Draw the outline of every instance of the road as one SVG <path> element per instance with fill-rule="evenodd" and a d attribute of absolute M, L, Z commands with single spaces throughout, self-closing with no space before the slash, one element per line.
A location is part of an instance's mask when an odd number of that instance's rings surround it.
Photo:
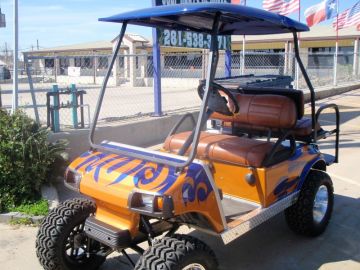
<path fill-rule="evenodd" d="M 154 92 L 153 87 L 132 87 L 125 85 L 118 87 L 110 86 L 107 88 L 99 118 L 100 124 L 116 120 L 120 120 L 127 117 L 133 117 L 137 115 L 146 115 L 154 112 Z M 196 90 L 198 85 L 196 80 L 192 83 L 187 83 L 182 87 L 178 85 L 171 87 L 162 87 L 162 108 L 164 112 L 172 112 L 185 109 L 199 107 L 201 102 Z M 85 85 L 77 84 L 78 90 L 85 90 L 84 103 L 89 106 L 85 108 L 85 124 L 89 124 L 88 107 L 91 121 L 92 120 L 101 87 L 100 85 Z M 52 84 L 48 83 L 44 83 L 35 85 L 37 103 L 41 107 L 38 109 L 40 121 L 45 124 L 47 117 L 46 102 L 46 92 L 52 88 Z M 32 105 L 32 101 L 27 84 L 20 84 L 19 89 L 29 92 L 20 92 L 19 97 L 19 106 L 25 106 Z M 70 109 L 62 109 L 60 112 L 60 124 L 64 127 L 70 127 L 72 124 L 72 113 Z M 11 85 L 2 85 L 3 89 L 2 100 L 4 106 L 11 106 Z M 70 101 L 70 96 L 62 95 L 59 102 L 66 104 Z M 29 108 L 24 110 L 29 116 L 34 117 L 34 110 Z M 64 90 L 67 86 L 59 85 L 60 89 Z"/>
<path fill-rule="evenodd" d="M 200 238 L 211 246 L 217 255 L 220 265 L 220 270 L 231 269 L 290 269 L 294 270 L 301 269 L 313 270 L 318 269 L 360 269 L 360 178 L 358 173 L 360 157 L 360 90 L 358 90 L 317 102 L 321 104 L 334 103 L 340 104 L 341 114 L 341 138 L 340 163 L 330 167 L 328 171 L 333 178 L 335 190 L 335 205 L 332 219 L 326 232 L 319 237 L 314 239 L 301 237 L 293 234 L 287 227 L 283 215 L 279 215 L 245 235 L 241 238 L 226 246 L 217 238 L 196 232 L 189 232 L 185 227 L 180 230 Z M 0 264 L 2 269 L 14 270 L 27 269 L 37 270 L 41 268 L 36 259 L 34 245 L 37 229 L 26 227 L 15 228 L 7 225 L 0 224 L 0 244 L 2 251 L 0 255 Z M 131 268 L 126 260 L 122 256 L 112 255 L 102 267 L 101 270 L 110 270 L 117 269 L 126 270 Z M 322 124 L 330 128 L 334 125 L 334 119 L 331 113 L 327 113 L 321 118 Z M 327 152 L 333 151 L 333 139 L 321 142 L 320 147 Z M 135 260 L 138 255 L 130 254 Z"/>

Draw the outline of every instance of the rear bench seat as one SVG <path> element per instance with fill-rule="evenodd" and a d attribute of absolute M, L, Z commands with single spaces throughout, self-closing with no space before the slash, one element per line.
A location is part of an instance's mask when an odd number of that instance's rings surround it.
<path fill-rule="evenodd" d="M 270 142 L 223 134 L 214 134 L 202 131 L 197 149 L 197 158 L 239 165 L 257 167 L 263 167 L 267 156 L 274 147 L 274 143 Z M 291 129 L 295 126 L 297 119 L 297 112 L 295 104 L 290 98 L 278 95 L 249 95 L 243 94 L 237 96 L 240 107 L 240 112 L 236 116 L 230 117 L 215 113 L 211 116 L 216 118 L 231 122 L 237 122 L 249 125 L 260 126 L 264 128 Z M 163 150 L 173 153 L 177 153 L 187 139 L 191 132 L 178 133 L 167 138 L 163 146 Z M 276 149 L 276 153 L 271 164 L 279 162 L 288 158 L 291 152 L 289 148 L 281 146 Z"/>
<path fill-rule="evenodd" d="M 304 96 L 302 91 L 298 90 L 291 89 L 259 88 L 246 88 L 242 90 L 244 94 L 261 95 L 277 95 L 287 97 L 295 103 L 297 116 L 297 121 L 295 125 L 292 129 L 293 134 L 296 140 L 305 141 L 311 140 L 312 132 L 312 123 L 311 118 L 304 117 Z M 220 117 L 216 113 L 211 119 L 218 120 L 222 120 L 222 126 L 226 127 L 230 127 L 234 130 L 234 134 L 243 132 L 246 133 L 255 133 L 255 135 L 267 135 L 269 130 L 269 129 L 262 126 L 249 123 L 251 124 L 246 123 L 240 119 L 236 120 Z M 240 106 L 242 105 L 243 94 L 235 94 Z M 279 128 L 272 127 L 270 131 L 277 133 L 279 132 Z M 321 130 L 320 126 L 317 122 L 316 127 L 318 134 Z M 235 116 L 236 119 L 239 116 Z"/>

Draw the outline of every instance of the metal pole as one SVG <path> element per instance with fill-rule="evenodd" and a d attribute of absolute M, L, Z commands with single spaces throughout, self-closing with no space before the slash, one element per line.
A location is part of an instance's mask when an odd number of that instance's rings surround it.
<path fill-rule="evenodd" d="M 53 97 L 53 120 L 52 125 L 53 123 L 53 129 L 54 133 L 60 132 L 60 114 L 59 116 L 60 109 L 60 105 L 59 90 L 58 85 L 53 85 L 52 92 L 55 93 Z"/>
<path fill-rule="evenodd" d="M 333 85 L 336 86 L 337 84 L 337 74 L 338 58 L 338 51 L 339 47 L 338 45 L 338 41 L 336 41 L 335 52 L 334 56 L 333 73 Z"/>
<path fill-rule="evenodd" d="M 296 89 L 299 89 L 300 80 L 299 63 L 296 66 L 296 76 L 295 74 L 296 78 Z M 301 0 L 299 2 L 298 20 L 300 23 L 301 19 Z M 299 32 L 298 42 L 299 56 L 298 54 L 299 58 L 301 57 L 300 54 L 300 40 L 301 35 Z M 299 62 L 298 60 L 297 62 Z"/>
<path fill-rule="evenodd" d="M 241 71 L 241 75 L 245 75 L 245 53 L 246 45 L 245 43 L 246 39 L 244 34 L 243 38 L 242 47 L 243 45 L 242 52 L 242 62 Z"/>
<path fill-rule="evenodd" d="M 121 43 L 125 34 L 125 33 L 127 26 L 127 22 L 124 22 L 121 29 L 120 35 L 119 35 L 117 43 L 113 52 L 113 55 L 109 64 L 108 69 L 103 81 L 98 100 L 96 105 L 92 123 L 90 127 L 89 140 L 91 146 L 93 147 L 94 145 L 94 136 L 102 104 L 106 90 L 107 84 L 111 74 L 117 56 L 120 49 Z"/>
<path fill-rule="evenodd" d="M 12 105 L 12 113 L 13 113 L 17 110 L 18 106 L 18 0 L 14 0 L 14 10 L 13 8 L 14 16 L 14 43 L 13 64 L 13 86 Z"/>
<path fill-rule="evenodd" d="M 242 64 L 241 75 L 245 75 L 245 57 L 246 53 L 245 55 L 246 47 L 246 37 L 247 36 L 243 35 L 243 39 L 242 46 L 243 46 L 242 53 Z M 244 6 L 248 5 L 247 4 L 247 1 L 245 0 L 244 2 Z"/>
<path fill-rule="evenodd" d="M 225 77 L 230 78 L 232 74 L 231 73 L 232 65 L 231 61 L 232 63 L 232 57 L 231 50 L 226 50 L 225 53 Z"/>
<path fill-rule="evenodd" d="M 38 110 L 36 96 L 34 89 L 34 88 L 31 71 L 30 70 L 30 65 L 27 53 L 24 53 L 24 60 L 26 72 L 28 79 L 29 86 L 34 109 L 35 118 L 37 123 L 40 123 L 39 113 Z"/>
<path fill-rule="evenodd" d="M 75 84 L 71 84 L 70 87 L 71 94 L 72 118 L 73 126 L 76 130 L 78 127 L 78 104 L 77 93 L 77 89 Z"/>
<path fill-rule="evenodd" d="M 313 133 L 313 142 L 315 142 L 316 144 L 317 134 L 316 126 L 315 105 L 315 91 L 310 79 L 307 73 L 305 66 L 304 66 L 300 56 L 300 52 L 297 34 L 296 32 L 293 32 L 294 43 L 295 57 L 298 63 L 299 68 L 300 68 L 303 75 L 305 81 L 308 87 L 310 92 L 311 108 L 312 129 Z"/>
<path fill-rule="evenodd" d="M 157 29 L 153 27 L 152 31 L 153 43 L 153 66 L 154 88 L 154 112 L 153 116 L 157 117 L 162 116 L 162 105 L 161 84 L 161 64 L 160 45 L 158 41 Z M 152 5 L 156 7 L 156 0 L 152 0 Z"/>
<path fill-rule="evenodd" d="M 337 14 L 336 23 L 337 21 L 336 30 L 336 42 L 334 58 L 334 63 L 333 67 L 334 69 L 333 78 L 333 85 L 336 86 L 337 84 L 337 73 L 338 59 L 339 41 L 339 30 L 338 26 L 339 12 L 339 1 L 337 1 Z"/>
<path fill-rule="evenodd" d="M 354 53 L 353 70 L 353 75 L 356 77 L 358 74 L 358 69 L 359 61 L 358 57 L 359 53 L 359 38 L 356 38 L 354 44 Z"/>

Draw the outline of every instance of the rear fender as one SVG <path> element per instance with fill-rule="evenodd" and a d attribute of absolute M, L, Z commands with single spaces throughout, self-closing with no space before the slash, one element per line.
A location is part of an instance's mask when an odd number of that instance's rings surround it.
<path fill-rule="evenodd" d="M 300 176 L 300 180 L 296 189 L 296 190 L 300 191 L 307 178 L 307 177 L 311 170 L 315 170 L 313 169 L 320 170 L 326 172 L 326 163 L 324 159 L 320 156 L 316 158 L 307 163 L 302 172 Z"/>

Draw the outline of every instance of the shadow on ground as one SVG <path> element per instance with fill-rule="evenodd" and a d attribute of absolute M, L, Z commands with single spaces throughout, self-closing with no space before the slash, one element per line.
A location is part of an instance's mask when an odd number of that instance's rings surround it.
<path fill-rule="evenodd" d="M 296 235 L 289 230 L 286 224 L 283 214 L 279 215 L 226 246 L 222 242 L 220 238 L 195 231 L 190 234 L 199 238 L 210 245 L 215 252 L 220 264 L 219 270 L 250 269 L 302 269 L 313 270 L 318 269 L 322 266 L 332 263 L 349 261 L 355 263 L 360 263 L 360 233 L 357 229 L 360 225 L 360 211 L 353 211 L 356 209 L 360 210 L 360 200 L 339 195 L 336 195 L 333 217 L 327 230 L 324 234 L 316 238 L 309 238 Z M 122 267 L 122 269 L 132 269 L 126 258 L 120 255 L 110 258 L 101 269 L 105 270 Z M 138 258 L 137 255 L 132 254 L 131 257 L 135 262 Z"/>

